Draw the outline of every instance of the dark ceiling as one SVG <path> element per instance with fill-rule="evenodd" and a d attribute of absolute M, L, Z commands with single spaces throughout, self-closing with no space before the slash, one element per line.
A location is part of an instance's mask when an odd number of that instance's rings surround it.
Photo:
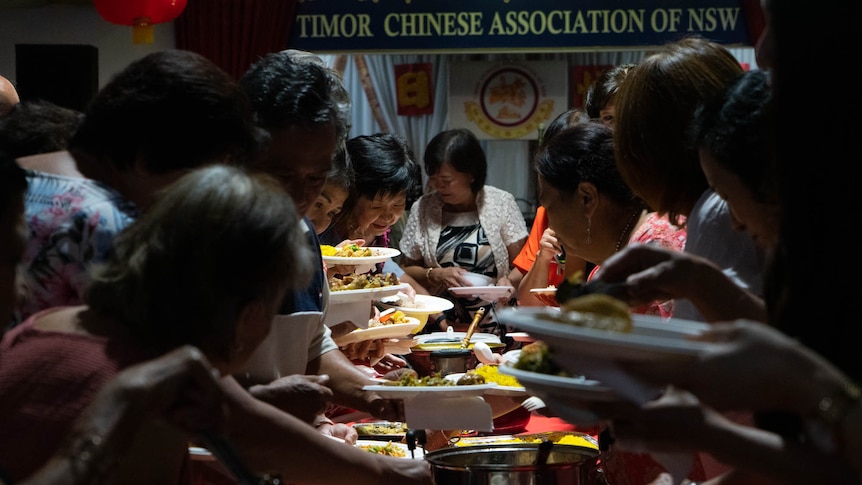
<path fill-rule="evenodd" d="M 94 0 L 2 0 L 0 3 L 0 9 L 7 8 L 32 8 L 44 6 L 51 4 L 74 5 L 92 5 Z"/>

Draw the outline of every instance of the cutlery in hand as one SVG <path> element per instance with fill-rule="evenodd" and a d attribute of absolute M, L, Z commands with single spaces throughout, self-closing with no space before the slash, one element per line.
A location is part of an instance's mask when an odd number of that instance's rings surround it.
<path fill-rule="evenodd" d="M 226 440 L 223 436 L 213 431 L 204 431 L 200 435 L 204 445 L 230 472 L 234 477 L 239 485 L 263 485 L 266 483 L 264 479 L 253 474 L 250 469 L 240 457 L 238 453 L 230 442 Z"/>

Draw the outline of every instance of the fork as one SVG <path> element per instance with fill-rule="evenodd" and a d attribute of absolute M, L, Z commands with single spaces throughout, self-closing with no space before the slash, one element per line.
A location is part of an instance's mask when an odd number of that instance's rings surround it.
<path fill-rule="evenodd" d="M 535 396 L 530 396 L 524 400 L 521 404 L 522 407 L 531 412 L 541 409 L 547 406 L 545 404 L 539 397 Z"/>

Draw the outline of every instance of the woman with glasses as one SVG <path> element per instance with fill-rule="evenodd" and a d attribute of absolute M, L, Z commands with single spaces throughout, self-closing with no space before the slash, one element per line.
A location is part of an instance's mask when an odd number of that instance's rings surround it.
<path fill-rule="evenodd" d="M 487 160 L 477 137 L 468 129 L 453 129 L 438 133 L 425 148 L 424 165 L 430 191 L 417 200 L 411 211 L 400 245 L 403 256 L 402 266 L 407 273 L 421 284 L 432 294 L 452 300 L 456 305 L 437 324 L 426 327 L 426 331 L 444 330 L 451 325 L 458 331 L 464 331 L 479 308 L 486 307 L 485 315 L 478 325 L 477 331 L 500 333 L 490 308 L 490 303 L 478 297 L 455 297 L 446 290 L 452 287 L 472 286 L 465 273 L 473 272 L 490 277 L 497 286 L 513 286 L 509 276 L 515 258 L 523 246 L 528 235 L 525 221 L 512 193 L 485 184 L 487 172 Z"/>

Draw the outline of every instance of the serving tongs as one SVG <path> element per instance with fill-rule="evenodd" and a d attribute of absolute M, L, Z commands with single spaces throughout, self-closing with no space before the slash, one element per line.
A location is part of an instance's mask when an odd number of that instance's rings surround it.
<path fill-rule="evenodd" d="M 415 458 L 415 450 L 418 442 L 422 449 L 423 457 L 426 455 L 425 447 L 427 440 L 427 435 L 425 430 L 417 429 L 408 429 L 405 436 L 407 446 L 412 458 Z"/>
<path fill-rule="evenodd" d="M 546 465 L 551 452 L 554 446 L 554 442 L 548 439 L 542 439 L 538 447 L 536 459 L 534 465 L 539 466 L 544 466 Z"/>
<path fill-rule="evenodd" d="M 206 449 L 210 451 L 228 470 L 234 477 L 239 485 L 266 485 L 267 481 L 262 477 L 256 476 L 241 458 L 236 450 L 230 442 L 220 434 L 211 430 L 200 432 L 200 437 Z"/>

